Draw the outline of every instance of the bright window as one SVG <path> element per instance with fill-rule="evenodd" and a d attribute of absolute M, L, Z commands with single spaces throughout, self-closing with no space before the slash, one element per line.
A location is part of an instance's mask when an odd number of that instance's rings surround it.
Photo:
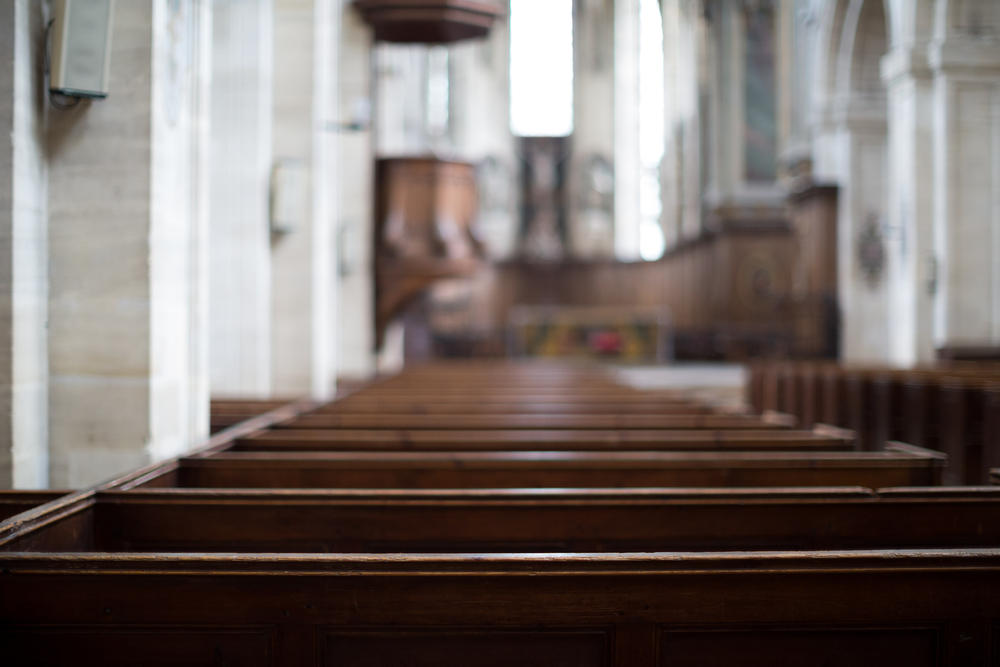
<path fill-rule="evenodd" d="M 510 41 L 511 131 L 518 136 L 569 136 L 573 130 L 573 0 L 510 0 Z"/>
<path fill-rule="evenodd" d="M 660 166 L 664 151 L 664 59 L 662 21 L 658 0 L 640 0 L 639 63 L 639 146 L 641 167 L 639 189 L 640 201 L 639 254 L 643 260 L 655 260 L 661 257 L 665 248 L 665 241 L 661 224 L 662 203 L 660 181 Z"/>

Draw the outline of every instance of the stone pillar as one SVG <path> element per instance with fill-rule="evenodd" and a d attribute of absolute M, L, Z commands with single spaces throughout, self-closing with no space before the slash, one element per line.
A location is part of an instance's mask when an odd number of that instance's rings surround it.
<path fill-rule="evenodd" d="M 837 144 L 842 170 L 838 176 L 841 185 L 837 226 L 838 294 L 843 316 L 841 331 L 841 357 L 848 362 L 884 362 L 888 357 L 888 338 L 890 326 L 887 316 L 888 302 L 885 268 L 884 216 L 886 194 L 886 122 L 883 109 L 854 108 L 843 111 Z"/>
<path fill-rule="evenodd" d="M 210 304 L 211 332 L 210 344 L 212 396 L 266 397 L 271 391 L 271 335 L 269 185 L 272 163 L 272 57 L 273 15 L 272 0 L 214 0 L 213 5 L 211 132 Z"/>
<path fill-rule="evenodd" d="M 614 256 L 614 214 L 615 187 L 614 179 L 615 145 L 615 9 L 613 0 L 582 0 L 574 10 L 574 125 L 569 176 L 569 214 L 568 247 L 571 255 L 578 258 L 609 257 Z"/>
<path fill-rule="evenodd" d="M 701 128 L 699 110 L 700 82 L 703 76 L 706 81 L 713 81 L 714 77 L 699 71 L 708 64 L 699 59 L 699 41 L 702 31 L 702 20 L 695 1 L 663 3 L 664 65 L 665 151 L 661 166 L 661 179 L 663 210 L 661 220 L 667 249 L 683 240 L 684 236 L 697 234 L 701 226 L 701 165 L 705 156 L 701 155 Z"/>
<path fill-rule="evenodd" d="M 936 75 L 931 95 L 934 112 L 933 210 L 934 256 L 937 260 L 934 341 L 934 347 L 1000 346 L 1000 50 L 996 42 L 958 33 L 932 45 L 929 56 L 930 64 Z M 971 29 L 984 29 L 981 17 Z"/>
<path fill-rule="evenodd" d="M 202 181 L 205 104 L 198 82 L 208 75 L 205 31 L 209 25 L 208 2 L 176 3 L 159 0 L 148 3 L 116 3 L 108 99 L 81 103 L 69 111 L 50 112 L 48 127 L 49 187 L 49 344 L 50 485 L 58 487 L 89 485 L 131 468 L 183 452 L 207 433 L 202 304 L 204 238 L 200 210 L 204 197 L 196 184 Z"/>
<path fill-rule="evenodd" d="M 333 84 L 317 80 L 321 70 L 328 74 L 333 67 L 322 62 L 330 48 L 328 24 L 332 17 L 331 0 L 274 0 L 274 71 L 281 74 L 274 79 L 273 148 L 275 167 L 272 195 L 273 216 L 271 309 L 273 394 L 277 396 L 311 396 L 318 399 L 329 398 L 334 387 L 331 341 L 335 302 L 332 276 L 335 269 L 331 228 L 334 220 L 314 209 L 312 195 L 315 188 L 336 188 L 334 180 L 314 180 L 314 152 L 324 139 L 325 124 L 334 118 L 316 113 L 323 108 L 318 93 Z"/>
<path fill-rule="evenodd" d="M 901 365 L 908 365 L 933 360 L 933 300 L 936 289 L 937 261 L 933 245 L 934 182 L 933 117 L 933 83 L 926 59 L 926 50 L 906 43 L 895 47 L 882 59 L 882 76 L 888 92 L 888 161 L 887 216 L 889 228 L 887 261 L 888 281 L 889 360 Z"/>
<path fill-rule="evenodd" d="M 614 237 L 615 257 L 620 260 L 639 260 L 639 192 L 640 170 L 639 145 L 639 0 L 615 0 L 614 7 L 614 173 L 615 178 L 614 221 Z"/>
<path fill-rule="evenodd" d="M 44 488 L 48 483 L 47 364 L 47 252 L 46 195 L 47 174 L 44 153 L 42 74 L 45 17 L 41 3 L 17 0 L 0 8 L 0 185 L 0 317 L 0 487 Z"/>
<path fill-rule="evenodd" d="M 334 394 L 339 360 L 339 293 L 340 277 L 336 262 L 339 244 L 336 234 L 339 222 L 340 173 L 336 135 L 328 131 L 327 119 L 337 119 L 339 102 L 338 75 L 342 3 L 335 0 L 318 0 L 314 6 L 316 27 L 314 46 L 313 99 L 314 143 L 311 165 L 314 185 L 311 194 L 315 244 L 312 257 L 314 271 L 313 312 L 315 316 L 312 342 L 316 367 L 313 377 L 314 396 L 321 396 Z M 325 312 L 325 316 L 319 319 L 318 314 Z"/>
<path fill-rule="evenodd" d="M 347 0 L 340 0 L 341 27 L 337 62 L 340 94 L 338 109 L 337 159 L 339 164 L 352 167 L 338 170 L 337 231 L 338 251 L 336 265 L 339 283 L 338 338 L 338 375 L 364 379 L 375 372 L 374 332 L 373 201 L 374 148 L 371 127 L 371 31 Z"/>
<path fill-rule="evenodd" d="M 487 38 L 460 42 L 450 45 L 451 67 L 450 97 L 452 113 L 451 122 L 456 156 L 478 165 L 479 208 L 476 227 L 491 258 L 504 259 L 511 257 L 517 251 L 518 216 L 516 191 L 518 158 L 510 125 L 510 37 L 508 20 L 504 16 L 494 23 Z"/>

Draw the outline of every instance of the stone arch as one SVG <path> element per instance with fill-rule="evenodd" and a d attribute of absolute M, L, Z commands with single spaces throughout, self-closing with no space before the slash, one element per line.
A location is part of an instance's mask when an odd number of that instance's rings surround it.
<path fill-rule="evenodd" d="M 816 84 L 818 89 L 816 98 L 822 106 L 833 98 L 837 76 L 837 67 L 839 46 L 843 29 L 844 20 L 849 0 L 834 0 L 834 2 L 826 3 L 821 8 L 819 39 L 818 62 L 815 70 L 817 74 Z"/>
<path fill-rule="evenodd" d="M 888 47 L 886 18 L 883 4 L 877 0 L 868 0 L 861 2 L 852 2 L 848 18 L 853 20 L 843 36 L 838 86 L 842 94 L 861 101 L 866 104 L 884 104 L 885 92 L 880 73 L 880 62 Z"/>

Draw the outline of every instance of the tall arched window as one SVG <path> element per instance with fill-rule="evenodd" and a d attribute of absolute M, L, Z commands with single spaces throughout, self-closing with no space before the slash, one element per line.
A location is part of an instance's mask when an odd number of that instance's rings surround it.
<path fill-rule="evenodd" d="M 745 141 L 744 174 L 748 182 L 773 182 L 777 174 L 777 148 L 775 54 L 775 28 L 776 14 L 771 0 L 765 0 L 745 9 L 744 13 L 745 27 L 745 68 L 744 75 Z"/>
<path fill-rule="evenodd" d="M 569 136 L 573 130 L 573 0 L 510 0 L 510 121 L 513 134 L 519 136 Z"/>

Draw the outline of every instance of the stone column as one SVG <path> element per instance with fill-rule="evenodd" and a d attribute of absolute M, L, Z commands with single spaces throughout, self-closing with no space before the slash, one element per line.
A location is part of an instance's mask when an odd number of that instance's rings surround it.
<path fill-rule="evenodd" d="M 640 170 L 639 147 L 639 0 L 615 0 L 614 7 L 614 172 L 615 177 L 614 222 L 614 236 L 615 258 L 622 260 L 639 260 L 639 190 Z"/>
<path fill-rule="evenodd" d="M 888 339 L 890 324 L 887 318 L 888 298 L 885 271 L 885 246 L 883 233 L 886 192 L 886 121 L 883 109 L 860 106 L 841 111 L 837 144 L 841 165 L 839 180 L 841 186 L 837 225 L 838 293 L 841 308 L 844 315 L 841 328 L 841 358 L 851 362 L 884 362 L 888 357 Z"/>
<path fill-rule="evenodd" d="M 573 93 L 574 121 L 569 179 L 569 217 L 568 242 L 570 254 L 575 257 L 612 257 L 614 253 L 614 225 L 615 99 L 615 9 L 613 0 L 582 0 L 574 10 L 574 89 Z"/>
<path fill-rule="evenodd" d="M 888 93 L 888 159 L 887 216 L 889 227 L 887 262 L 888 280 L 889 359 L 901 366 L 933 360 L 933 301 L 936 288 L 937 261 L 933 245 L 934 184 L 933 117 L 933 83 L 926 59 L 926 49 L 908 44 L 895 46 L 882 60 L 882 75 Z"/>
<path fill-rule="evenodd" d="M 339 164 L 351 167 L 338 170 L 337 231 L 338 249 L 336 267 L 339 282 L 337 331 L 339 343 L 338 356 L 338 375 L 362 378 L 375 373 L 374 329 L 373 202 L 374 147 L 371 126 L 371 31 L 347 0 L 340 0 L 341 27 L 337 60 L 340 97 L 338 107 L 337 159 Z"/>
<path fill-rule="evenodd" d="M 45 17 L 41 3 L 17 0 L 0 8 L 0 185 L 0 324 L 0 487 L 44 488 L 48 483 L 47 362 L 47 252 L 46 195 L 47 175 L 44 153 L 42 74 Z"/>
<path fill-rule="evenodd" d="M 269 184 L 272 165 L 272 64 L 273 13 L 272 0 L 214 0 L 213 9 L 210 260 L 211 268 L 210 295 L 211 336 L 210 341 L 211 391 L 213 396 L 266 397 L 271 391 L 271 334 Z"/>
<path fill-rule="evenodd" d="M 278 396 L 311 396 L 322 400 L 330 396 L 334 385 L 331 338 L 335 303 L 333 276 L 335 260 L 331 230 L 334 220 L 313 207 L 314 188 L 335 189 L 334 179 L 314 179 L 315 152 L 323 141 L 327 123 L 335 119 L 320 112 L 324 109 L 320 93 L 334 83 L 318 80 L 321 71 L 327 77 L 336 63 L 325 63 L 332 37 L 327 26 L 332 19 L 331 0 L 274 0 L 274 71 L 281 74 L 274 79 L 273 150 L 276 171 L 272 187 L 274 232 L 272 238 L 272 364 L 273 393 Z"/>
<path fill-rule="evenodd" d="M 701 226 L 701 165 L 706 156 L 701 155 L 701 120 L 699 116 L 700 79 L 711 81 L 715 78 L 699 70 L 708 64 L 699 60 L 699 41 L 702 31 L 702 21 L 695 2 L 686 1 L 663 4 L 664 63 L 665 151 L 661 166 L 661 179 L 663 210 L 661 221 L 668 249 L 688 236 L 697 235 Z"/>
<path fill-rule="evenodd" d="M 979 346 L 1000 345 L 1000 50 L 996 42 L 967 35 L 953 35 L 929 49 L 930 64 L 936 74 L 932 93 L 935 121 L 933 125 L 934 149 L 933 192 L 934 255 L 937 259 L 934 347 Z M 979 22 L 971 28 L 981 30 L 984 26 Z"/>
<path fill-rule="evenodd" d="M 205 329 L 200 294 L 204 294 L 202 193 L 195 184 L 202 181 L 205 105 L 198 83 L 207 77 L 206 35 L 209 25 L 208 2 L 174 3 L 158 0 L 148 3 L 116 3 L 109 98 L 50 113 L 48 127 L 49 187 L 49 344 L 50 484 L 55 487 L 82 487 L 149 462 L 183 452 L 207 433 L 203 338 Z"/>
<path fill-rule="evenodd" d="M 486 39 L 458 42 L 449 46 L 451 62 L 451 79 L 449 91 L 452 112 L 451 123 L 456 155 L 479 166 L 479 209 L 476 226 L 490 256 L 496 259 L 507 259 L 517 250 L 518 216 L 516 190 L 518 158 L 510 125 L 510 37 L 508 20 L 504 17 L 495 21 Z"/>

